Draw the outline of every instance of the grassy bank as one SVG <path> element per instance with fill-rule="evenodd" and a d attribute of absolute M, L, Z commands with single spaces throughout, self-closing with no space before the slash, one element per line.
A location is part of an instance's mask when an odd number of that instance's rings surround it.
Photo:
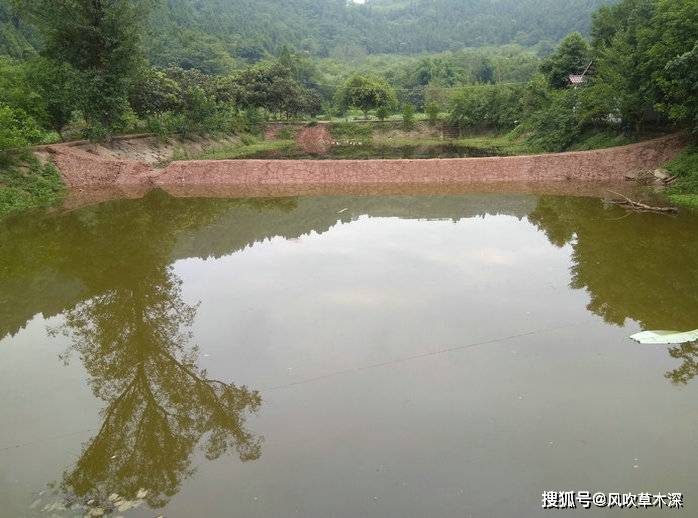
<path fill-rule="evenodd" d="M 425 140 L 404 138 L 382 141 L 360 141 L 338 142 L 331 145 L 327 151 L 322 153 L 310 153 L 304 150 L 294 141 L 267 141 L 251 144 L 234 144 L 219 146 L 204 151 L 177 153 L 173 160 L 213 160 L 236 159 L 322 159 L 349 160 L 392 159 L 443 158 L 455 158 L 497 156 L 506 156 L 526 153 L 526 148 L 513 143 L 492 141 L 487 139 L 455 139 L 443 140 L 429 139 Z"/>
<path fill-rule="evenodd" d="M 673 203 L 680 205 L 698 208 L 698 144 L 694 144 L 688 148 L 676 159 L 667 165 L 667 170 L 673 175 L 679 176 L 675 183 L 668 191 L 669 197 Z"/>
<path fill-rule="evenodd" d="M 282 155 L 293 153 L 296 148 L 295 140 L 275 140 L 267 141 L 250 137 L 242 140 L 238 143 L 234 143 L 215 146 L 209 149 L 195 152 L 180 150 L 175 152 L 172 158 L 173 161 L 184 160 L 213 160 L 236 159 L 253 158 L 268 155 Z"/>
<path fill-rule="evenodd" d="M 0 217 L 15 211 L 37 207 L 50 205 L 60 200 L 65 189 L 58 170 L 50 163 L 43 164 L 31 154 L 27 153 L 20 156 L 0 156 Z"/>

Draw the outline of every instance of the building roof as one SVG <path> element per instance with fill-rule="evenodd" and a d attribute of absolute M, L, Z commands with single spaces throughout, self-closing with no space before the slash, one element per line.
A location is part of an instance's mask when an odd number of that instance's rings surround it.
<path fill-rule="evenodd" d="M 580 85 L 586 83 L 586 76 L 590 69 L 593 63 L 592 60 L 587 66 L 584 71 L 580 74 L 570 74 L 568 77 L 568 81 L 570 85 Z"/>

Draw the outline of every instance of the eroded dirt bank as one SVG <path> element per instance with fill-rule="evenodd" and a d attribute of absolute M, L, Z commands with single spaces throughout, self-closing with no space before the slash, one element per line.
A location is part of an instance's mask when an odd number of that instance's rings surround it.
<path fill-rule="evenodd" d="M 383 160 L 230 160 L 178 161 L 160 169 L 142 160 L 129 160 L 97 153 L 74 146 L 60 145 L 48 146 L 45 150 L 60 169 L 65 182 L 72 189 L 95 187 L 129 187 L 139 191 L 143 188 L 172 186 L 196 188 L 239 187 L 325 185 L 361 186 L 366 185 L 378 185 L 503 182 L 551 182 L 564 181 L 587 182 L 620 181 L 627 175 L 638 171 L 659 167 L 676 156 L 685 144 L 684 136 L 672 135 L 666 137 L 626 146 L 591 151 L 500 157 L 449 159 Z"/>

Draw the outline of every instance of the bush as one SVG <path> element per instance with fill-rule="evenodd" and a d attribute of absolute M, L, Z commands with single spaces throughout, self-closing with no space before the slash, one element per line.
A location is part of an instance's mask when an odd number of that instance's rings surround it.
<path fill-rule="evenodd" d="M 41 140 L 43 133 L 34 119 L 28 115 L 25 111 L 19 108 L 14 108 L 4 104 L 0 103 L 0 152 L 11 149 L 22 148 Z"/>
<path fill-rule="evenodd" d="M 146 122 L 147 131 L 156 135 L 162 138 L 175 134 L 185 136 L 188 132 L 188 127 L 184 115 L 171 112 L 163 112 L 147 117 Z"/>
<path fill-rule="evenodd" d="M 42 164 L 27 152 L 22 156 L 13 156 L 13 163 L 5 162 L 0 170 L 0 216 L 12 211 L 51 204 L 59 200 L 63 192 L 64 187 L 57 169 L 51 164 Z"/>
<path fill-rule="evenodd" d="M 387 106 L 380 106 L 380 107 L 376 109 L 376 115 L 379 120 L 384 121 L 390 114 L 390 112 Z"/>
<path fill-rule="evenodd" d="M 677 180 L 670 190 L 670 194 L 689 194 L 698 195 L 698 145 L 693 145 L 682 152 L 682 154 L 674 160 L 667 164 L 667 170 L 673 175 L 679 176 Z"/>

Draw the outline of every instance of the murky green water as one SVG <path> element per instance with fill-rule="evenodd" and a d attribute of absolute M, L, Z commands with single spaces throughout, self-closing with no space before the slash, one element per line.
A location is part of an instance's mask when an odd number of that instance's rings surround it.
<path fill-rule="evenodd" d="M 250 199 L 176 199 L 155 191 L 142 200 L 116 201 L 55 216 L 23 215 L 0 223 L 0 516 L 70 516 L 70 511 L 41 509 L 74 501 L 109 507 L 109 495 L 121 505 L 147 489 L 140 508 L 119 513 L 125 516 L 356 517 L 534 517 L 544 515 L 540 502 L 542 490 L 684 492 L 687 517 L 698 513 L 698 348 L 637 345 L 626 338 L 640 329 L 698 329 L 698 217 L 629 214 L 591 198 L 514 196 L 391 197 Z M 668 511 L 646 510 L 642 516 L 664 516 Z"/>

